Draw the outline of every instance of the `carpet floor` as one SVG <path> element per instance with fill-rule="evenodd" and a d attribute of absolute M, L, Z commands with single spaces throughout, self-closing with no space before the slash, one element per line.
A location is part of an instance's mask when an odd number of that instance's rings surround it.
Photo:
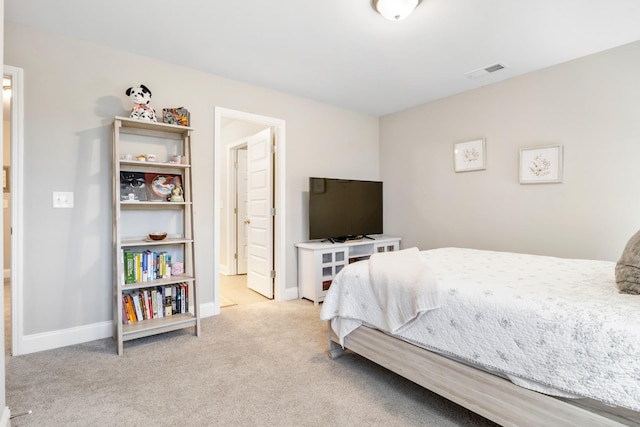
<path fill-rule="evenodd" d="M 221 295 L 220 298 L 220 306 L 221 308 L 236 305 L 238 304 L 234 302 L 234 301 L 227 297 L 223 295 Z"/>
<path fill-rule="evenodd" d="M 495 426 L 490 422 L 350 352 L 333 361 L 327 355 L 327 325 L 318 319 L 320 308 L 305 300 L 284 302 L 269 301 L 261 303 L 226 307 L 220 315 L 203 319 L 201 337 L 194 337 L 192 329 L 172 332 L 125 343 L 124 354 L 117 357 L 113 340 L 107 339 L 26 355 L 6 358 L 6 402 L 13 415 L 32 412 L 12 419 L 12 426 L 355 426 Z"/>

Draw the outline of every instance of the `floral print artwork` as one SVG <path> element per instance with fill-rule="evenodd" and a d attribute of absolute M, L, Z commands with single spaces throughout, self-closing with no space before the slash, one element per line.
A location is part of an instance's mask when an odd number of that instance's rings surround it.
<path fill-rule="evenodd" d="M 520 149 L 520 166 L 519 164 L 520 173 L 519 180 L 521 184 L 554 183 L 558 183 L 562 182 L 563 145 L 554 145 L 552 146 L 547 146 L 527 148 Z"/>

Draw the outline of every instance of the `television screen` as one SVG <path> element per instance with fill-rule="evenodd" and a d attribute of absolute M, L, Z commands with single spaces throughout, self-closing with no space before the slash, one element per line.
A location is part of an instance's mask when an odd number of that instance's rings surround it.
<path fill-rule="evenodd" d="M 309 239 L 327 239 L 342 240 L 383 233 L 383 209 L 382 182 L 311 177 L 309 183 Z"/>

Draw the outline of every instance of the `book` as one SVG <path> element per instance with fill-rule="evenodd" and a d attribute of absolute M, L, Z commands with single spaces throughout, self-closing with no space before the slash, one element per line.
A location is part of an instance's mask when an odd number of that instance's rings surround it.
<path fill-rule="evenodd" d="M 145 299 L 145 308 L 146 318 L 148 319 L 152 319 L 153 317 L 153 309 L 151 297 L 150 292 L 148 289 L 144 289 L 146 290 L 143 290 L 143 295 Z"/>
<path fill-rule="evenodd" d="M 154 318 L 158 317 L 158 309 L 157 290 L 153 288 L 150 292 L 150 297 L 152 309 L 152 313 L 153 317 Z"/>
<path fill-rule="evenodd" d="M 162 292 L 162 288 L 157 288 L 156 290 L 157 306 L 158 308 L 157 317 L 161 318 L 164 317 L 165 312 L 164 305 L 164 298 Z"/>
<path fill-rule="evenodd" d="M 135 282 L 138 283 L 142 281 L 142 258 L 141 253 L 135 253 Z"/>
<path fill-rule="evenodd" d="M 124 284 L 131 284 L 135 282 L 135 254 L 131 251 L 124 251 Z"/>
<path fill-rule="evenodd" d="M 163 289 L 165 311 L 165 316 L 171 316 L 173 312 L 172 307 L 173 303 L 172 301 L 172 297 L 171 286 L 164 286 Z"/>
<path fill-rule="evenodd" d="M 156 280 L 158 277 L 158 254 L 154 252 L 151 252 L 152 263 L 152 267 L 151 272 L 152 270 L 152 275 L 151 280 Z"/>
<path fill-rule="evenodd" d="M 171 291 L 172 295 L 172 313 L 175 314 L 179 313 L 178 309 L 179 305 L 179 300 L 178 302 L 179 296 L 179 287 L 173 286 Z"/>
<path fill-rule="evenodd" d="M 141 303 L 139 295 L 137 293 L 132 296 L 134 308 L 135 309 L 136 317 L 137 321 L 140 321 L 144 319 Z"/>
<path fill-rule="evenodd" d="M 158 254 L 158 255 L 157 278 L 162 278 L 166 277 L 166 262 L 165 258 L 166 256 L 166 252 L 162 252 Z"/>
<path fill-rule="evenodd" d="M 141 172 L 134 172 L 120 171 L 120 201 L 147 201 L 147 191 L 146 187 L 145 174 Z"/>
<path fill-rule="evenodd" d="M 186 304 L 186 288 L 185 284 L 183 284 L 180 286 L 181 296 L 181 308 L 180 312 L 183 313 L 187 312 L 186 307 L 188 307 Z"/>
<path fill-rule="evenodd" d="M 131 295 L 128 294 L 125 296 L 126 300 L 126 307 L 130 322 L 133 323 L 137 321 L 137 316 L 135 310 L 134 304 Z"/>
<path fill-rule="evenodd" d="M 128 324 L 130 323 L 130 319 L 128 314 L 126 305 L 125 296 L 124 298 L 123 296 L 121 306 L 122 304 L 122 320 L 123 324 Z"/>
<path fill-rule="evenodd" d="M 148 280 L 148 258 L 145 252 L 144 251 L 141 255 L 141 261 L 142 265 L 141 270 L 142 268 L 141 281 L 143 282 Z"/>
<path fill-rule="evenodd" d="M 168 253 L 166 253 L 165 256 L 165 276 L 163 277 L 167 277 L 167 278 L 172 276 L 171 265 L 171 255 Z"/>
<path fill-rule="evenodd" d="M 160 202 L 167 202 L 172 194 L 172 191 L 176 188 L 182 188 L 182 179 L 181 175 L 169 174 L 145 173 L 145 181 L 147 193 L 147 201 Z"/>
<path fill-rule="evenodd" d="M 146 304 L 146 300 L 145 296 L 143 292 L 138 292 L 138 297 L 141 309 L 141 318 L 139 319 L 145 320 L 143 319 L 148 319 L 148 313 Z"/>

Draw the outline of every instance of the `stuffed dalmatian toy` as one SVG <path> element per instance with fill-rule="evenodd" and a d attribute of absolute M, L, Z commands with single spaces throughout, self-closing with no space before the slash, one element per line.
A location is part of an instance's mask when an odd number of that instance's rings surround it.
<path fill-rule="evenodd" d="M 149 104 L 151 100 L 151 92 L 145 85 L 141 84 L 137 87 L 131 87 L 126 90 L 126 95 L 130 97 L 134 104 L 130 117 L 132 118 L 157 122 L 156 114 L 154 109 Z"/>

